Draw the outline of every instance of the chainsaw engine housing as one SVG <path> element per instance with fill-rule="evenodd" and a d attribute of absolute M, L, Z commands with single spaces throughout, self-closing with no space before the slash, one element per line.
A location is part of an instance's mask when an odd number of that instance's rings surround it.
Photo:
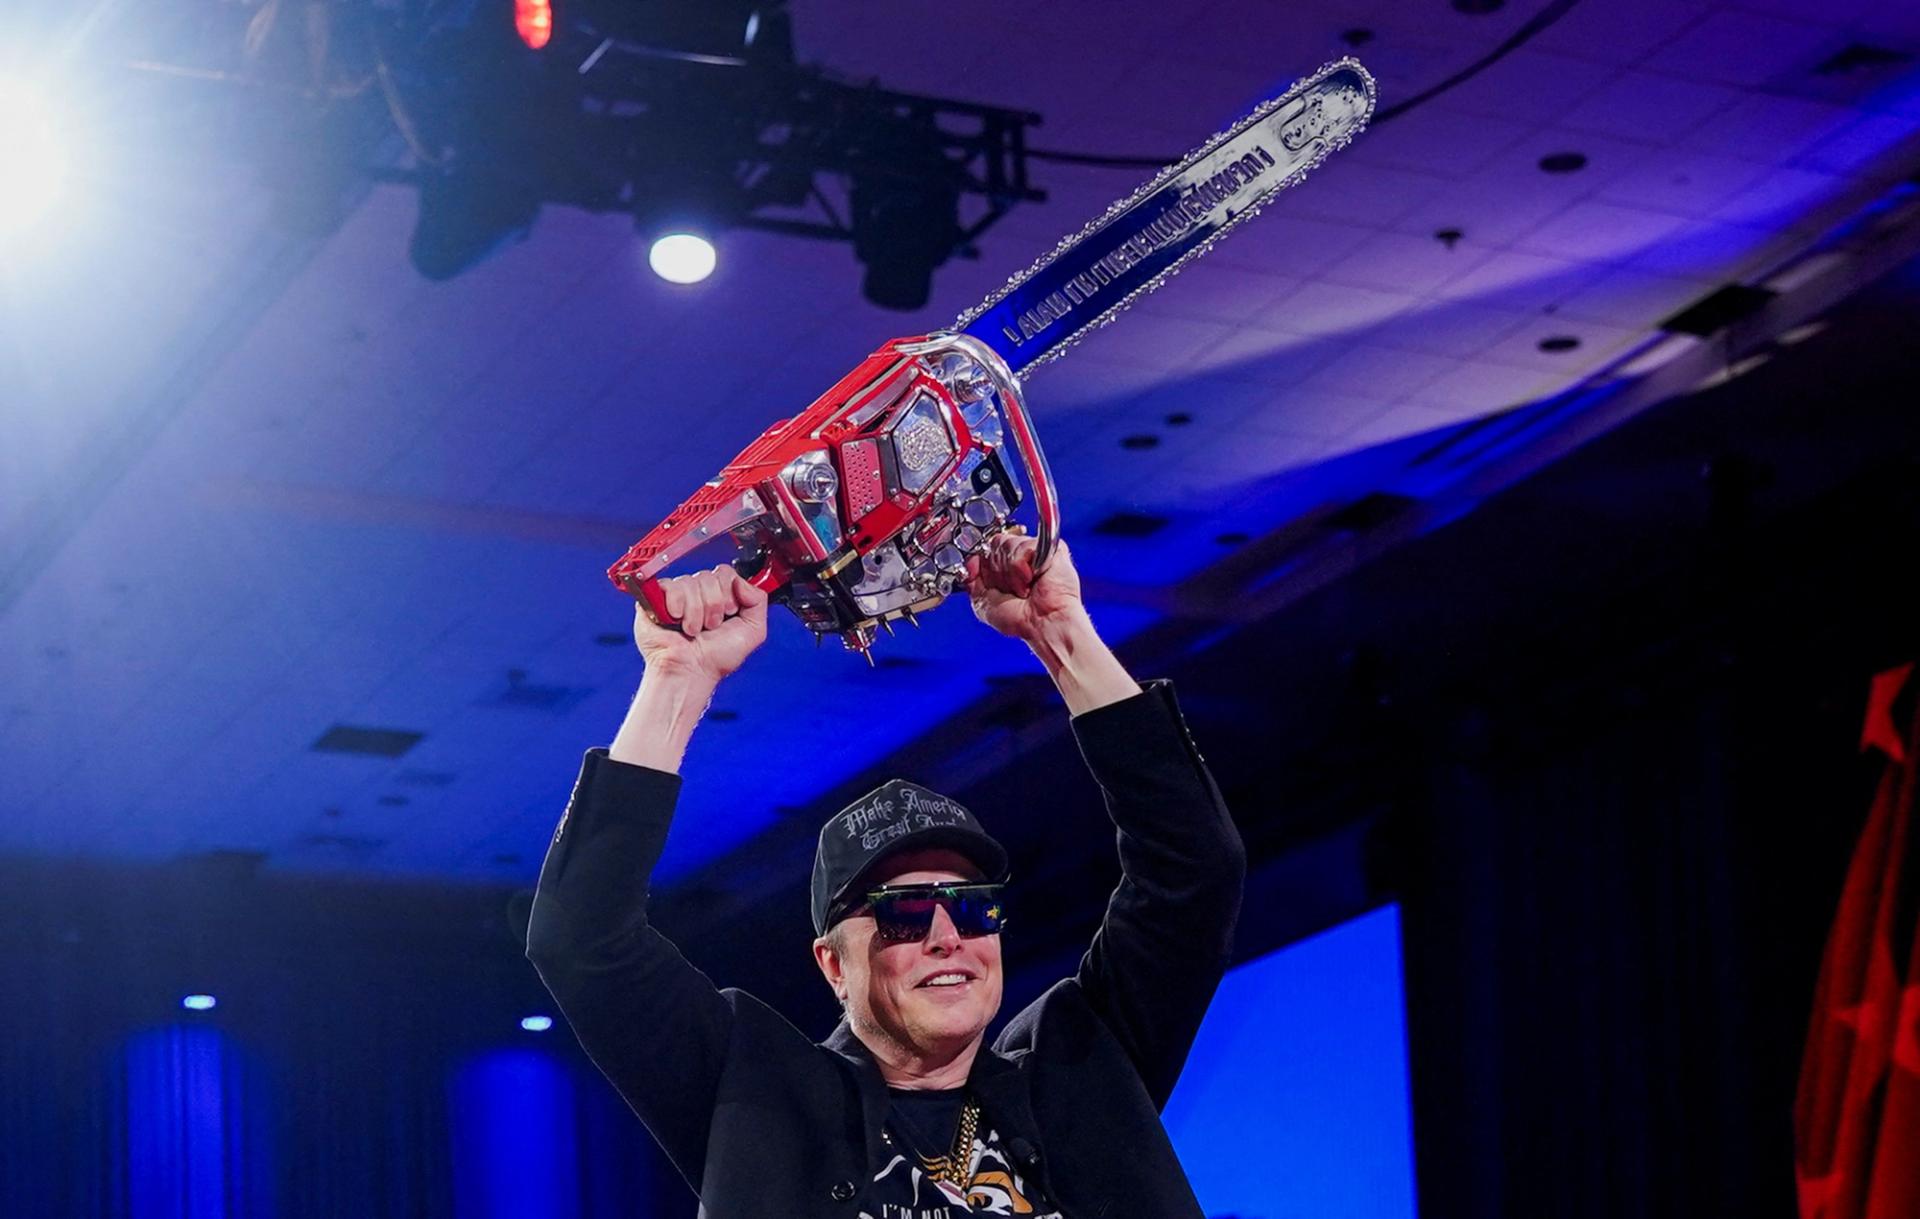
<path fill-rule="evenodd" d="M 657 620 L 670 622 L 656 581 L 669 564 L 726 531 L 736 545 L 735 569 L 794 612 L 818 636 L 836 632 L 855 650 L 866 652 L 877 630 L 937 605 L 964 580 L 966 559 L 1013 522 L 1014 513 L 1028 497 L 1018 466 L 1024 466 L 1038 518 L 1036 571 L 1058 534 L 1058 501 L 1013 375 L 992 349 L 964 335 L 937 335 L 889 342 L 798 416 L 771 427 L 609 570 L 613 582 L 646 602 Z"/>

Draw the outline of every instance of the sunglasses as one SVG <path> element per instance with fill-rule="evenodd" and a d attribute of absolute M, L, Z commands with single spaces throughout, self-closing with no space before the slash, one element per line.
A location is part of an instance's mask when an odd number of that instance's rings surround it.
<path fill-rule="evenodd" d="M 967 939 L 1000 933 L 1006 924 L 1003 883 L 926 883 L 879 887 L 865 894 L 865 904 L 849 911 L 847 917 L 869 913 L 875 918 L 878 936 L 887 943 L 924 940 L 933 925 L 935 909 L 944 909 L 959 935 Z"/>

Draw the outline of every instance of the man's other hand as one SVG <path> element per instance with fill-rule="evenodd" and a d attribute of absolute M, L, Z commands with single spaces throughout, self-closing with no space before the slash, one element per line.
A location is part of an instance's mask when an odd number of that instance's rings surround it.
<path fill-rule="evenodd" d="M 725 563 L 708 570 L 660 581 L 668 612 L 682 624 L 677 628 L 664 628 L 653 621 L 643 604 L 636 603 L 634 630 L 635 641 L 649 672 L 707 678 L 716 683 L 736 670 L 766 639 L 768 596 Z"/>
<path fill-rule="evenodd" d="M 984 551 L 968 558 L 966 585 L 976 617 L 1001 634 L 1032 643 L 1042 629 L 1084 616 L 1080 580 L 1065 540 L 1057 541 L 1045 570 L 1036 577 L 1032 567 L 1038 540 L 1027 536 L 1022 526 L 992 536 Z"/>

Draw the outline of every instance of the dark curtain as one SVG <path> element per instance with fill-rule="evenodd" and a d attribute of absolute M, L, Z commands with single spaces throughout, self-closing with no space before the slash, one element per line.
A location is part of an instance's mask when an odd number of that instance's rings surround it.
<path fill-rule="evenodd" d="M 1848 718 L 1832 691 L 1860 684 L 1844 671 L 1818 677 L 1729 666 L 1710 650 L 1702 657 L 1661 656 L 1659 673 L 1610 670 L 1601 681 L 1452 709 L 1445 731 L 1425 733 L 1403 784 L 1394 870 L 1401 890 L 1421 1212 L 1427 1218 L 1553 1215 L 1557 1219 L 1667 1216 L 1793 1217 L 1791 1110 L 1797 1061 L 1821 940 L 1850 838 L 1859 828 Z"/>

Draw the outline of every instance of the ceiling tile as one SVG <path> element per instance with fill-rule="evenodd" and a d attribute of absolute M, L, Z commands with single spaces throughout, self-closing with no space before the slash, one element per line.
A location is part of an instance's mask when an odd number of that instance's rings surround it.
<path fill-rule="evenodd" d="M 1505 310 L 1535 312 L 1548 309 L 1600 273 L 1599 269 L 1588 263 L 1500 249 L 1457 276 L 1447 280 L 1430 293 L 1438 298 Z"/>
<path fill-rule="evenodd" d="M 1760 226 L 1779 229 L 1795 227 L 1822 205 L 1839 197 L 1845 188 L 1844 180 L 1828 173 L 1796 168 L 1773 168 L 1749 187 L 1729 199 L 1711 214 L 1715 221 Z"/>
<path fill-rule="evenodd" d="M 1435 238 L 1385 233 L 1374 236 L 1363 247 L 1325 269 L 1321 275 L 1327 282 L 1409 293 L 1424 294 L 1491 257 L 1491 251 L 1458 242 L 1451 247 Z"/>
<path fill-rule="evenodd" d="M 1893 6 L 1887 5 L 1884 0 L 1740 0 L 1740 7 L 1750 12 L 1797 21 L 1838 25 L 1849 25 L 1868 16 L 1875 11 Z"/>
<path fill-rule="evenodd" d="M 1381 401 L 1391 401 L 1456 368 L 1462 361 L 1446 356 L 1430 355 L 1360 343 L 1328 363 L 1301 383 L 1302 391 L 1309 393 L 1326 391 L 1366 397 Z"/>
<path fill-rule="evenodd" d="M 1435 301 L 1409 309 L 1373 328 L 1365 337 L 1370 341 L 1415 351 L 1467 359 L 1529 321 L 1532 313 L 1487 306 L 1467 301 Z"/>
<path fill-rule="evenodd" d="M 1504 118 L 1519 118 L 1531 123 L 1554 123 L 1616 76 L 1620 70 L 1609 65 L 1523 46 L 1435 99 L 1435 104 L 1443 108 Z"/>
<path fill-rule="evenodd" d="M 1600 201 L 1691 216 L 1706 216 L 1769 173 L 1769 166 L 1749 161 L 1667 148 L 1649 155 L 1628 172 L 1603 185 L 1595 195 Z"/>
<path fill-rule="evenodd" d="M 1556 256 L 1602 262 L 1625 262 L 1660 242 L 1674 238 L 1686 225 L 1685 219 L 1670 214 L 1595 202 L 1579 203 L 1523 235 L 1514 244 L 1517 249 Z"/>
<path fill-rule="evenodd" d="M 1569 130 L 1598 132 L 1622 139 L 1661 144 L 1668 143 L 1680 133 L 1698 127 L 1713 114 L 1733 104 L 1742 95 L 1738 89 L 1693 78 L 1642 71 L 1629 71 L 1600 89 L 1559 120 Z"/>
<path fill-rule="evenodd" d="M 1682 239 L 1649 246 L 1628 261 L 1630 266 L 1659 274 L 1702 279 L 1739 281 L 1761 273 L 1787 249 L 1800 244 L 1796 238 L 1769 229 L 1716 223 L 1690 225 Z"/>
<path fill-rule="evenodd" d="M 1585 189 L 1570 177 L 1542 174 L 1529 165 L 1523 172 L 1512 165 L 1444 189 L 1406 214 L 1392 226 L 1397 230 L 1429 236 L 1441 230 L 1457 229 L 1463 232 L 1466 240 L 1482 247 L 1504 246 L 1550 217 L 1565 210 L 1585 194 Z"/>
<path fill-rule="evenodd" d="M 1343 446 L 1351 448 L 1371 447 L 1438 430 L 1458 422 L 1458 413 L 1412 404 L 1396 404 L 1361 419 L 1340 438 Z"/>
<path fill-rule="evenodd" d="M 1325 220 L 1308 219 L 1270 209 L 1208 253 L 1207 262 L 1282 275 L 1306 280 L 1364 244 L 1377 229 Z M 1302 189 L 1311 189 L 1312 180 Z"/>
<path fill-rule="evenodd" d="M 1607 270 L 1599 278 L 1572 293 L 1561 303 L 1556 315 L 1574 321 L 1594 321 L 1615 326 L 1650 329 L 1661 320 L 1704 295 L 1711 288 L 1700 281 L 1624 267 Z"/>
<path fill-rule="evenodd" d="M 1314 171 L 1303 183 L 1281 194 L 1263 212 L 1263 216 L 1287 216 L 1325 219 L 1352 226 L 1390 226 L 1457 179 L 1455 175 L 1385 167 L 1340 154 Z"/>
<path fill-rule="evenodd" d="M 1262 312 L 1260 320 L 1302 334 L 1314 336 L 1360 336 L 1367 330 L 1418 304 L 1417 298 L 1409 293 L 1385 291 L 1315 280 L 1304 285 L 1285 302 Z"/>
<path fill-rule="evenodd" d="M 1425 107 L 1370 131 L 1342 154 L 1372 165 L 1437 174 L 1459 178 L 1477 172 L 1530 131 L 1530 124 L 1479 115 L 1468 115 Z"/>
<path fill-rule="evenodd" d="M 1812 151 L 1816 145 L 1854 122 L 1855 111 L 1826 103 L 1774 95 L 1750 94 L 1715 116 L 1713 121 L 1680 136 L 1677 142 L 1682 148 L 1779 165 Z"/>
<path fill-rule="evenodd" d="M 1484 361 L 1463 364 L 1452 372 L 1435 379 L 1408 397 L 1408 403 L 1463 413 L 1485 413 L 1539 399 L 1552 393 L 1564 383 L 1562 379 L 1538 370 Z"/>
<path fill-rule="evenodd" d="M 1579 4 L 1534 39 L 1535 46 L 1573 56 L 1626 66 L 1632 65 L 1702 21 L 1713 7 L 1702 0 L 1610 0 L 1603 4 Z"/>
<path fill-rule="evenodd" d="M 1649 57 L 1646 66 L 1652 70 L 1739 86 L 1760 87 L 1779 83 L 1782 77 L 1807 70 L 1833 50 L 1838 31 L 1831 25 L 1819 25 L 1734 9 L 1716 11 Z"/>
<path fill-rule="evenodd" d="M 1301 281 L 1276 271 L 1257 271 L 1220 262 L 1209 256 L 1184 268 L 1172 282 L 1143 300 L 1137 308 L 1149 308 L 1155 313 L 1184 318 L 1241 323 L 1260 310 L 1280 302 L 1297 289 Z"/>
<path fill-rule="evenodd" d="M 1267 384 L 1291 385 L 1333 359 L 1350 344 L 1338 336 L 1311 336 L 1250 326 L 1243 328 L 1215 347 L 1201 354 L 1187 373 L 1207 372 L 1237 376 L 1242 379 Z"/>
<path fill-rule="evenodd" d="M 1871 114 L 1817 142 L 1805 151 L 1796 162 L 1799 167 L 1834 174 L 1860 174 L 1871 180 L 1889 183 L 1903 177 L 1901 163 L 1911 166 L 1915 159 L 1912 155 L 1888 156 L 1904 146 L 1910 149 L 1920 144 L 1920 112 L 1913 115 Z"/>
<path fill-rule="evenodd" d="M 1483 359 L 1536 369 L 1570 384 L 1642 340 L 1648 334 L 1645 328 L 1625 328 L 1556 317 L 1538 319 L 1487 348 L 1481 355 Z M 1571 336 L 1579 341 L 1579 347 L 1566 351 L 1543 351 L 1539 346 L 1544 340 Z"/>

